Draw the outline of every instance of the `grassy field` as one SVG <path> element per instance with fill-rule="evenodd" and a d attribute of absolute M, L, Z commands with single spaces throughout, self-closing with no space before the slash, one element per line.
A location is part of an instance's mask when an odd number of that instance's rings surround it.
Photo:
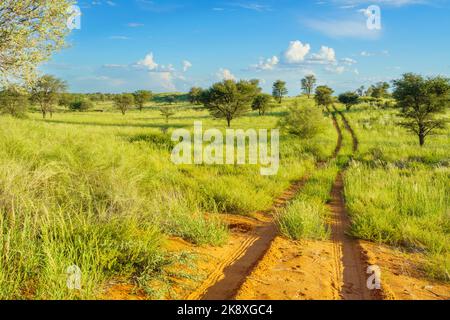
<path fill-rule="evenodd" d="M 269 209 L 275 199 L 296 180 L 309 176 L 308 181 L 302 191 L 277 218 L 281 233 L 292 239 L 326 239 L 330 233 L 325 222 L 329 213 L 326 205 L 337 170 L 352 159 L 345 175 L 345 194 L 352 221 L 352 234 L 358 238 L 405 247 L 425 253 L 429 259 L 425 268 L 432 277 L 449 281 L 450 259 L 449 165 L 450 154 L 448 130 L 430 139 L 424 148 L 420 148 L 414 138 L 396 125 L 395 110 L 374 110 L 362 104 L 345 113 L 360 139 L 360 151 L 353 155 L 350 133 L 343 130 L 343 146 L 336 160 L 330 160 L 337 142 L 337 134 L 328 114 L 327 125 L 316 138 L 304 141 L 282 133 L 280 146 L 281 162 L 277 176 L 261 176 L 257 165 L 236 166 L 175 165 L 169 160 L 173 144 L 169 135 L 176 128 L 192 129 L 194 121 L 202 121 L 204 128 L 226 129 L 225 121 L 212 119 L 206 111 L 182 101 L 175 104 L 177 111 L 167 126 L 159 111 L 160 101 L 146 106 L 144 112 L 132 111 L 125 116 L 112 109 L 110 102 L 96 105 L 97 112 L 75 113 L 57 111 L 52 119 L 43 120 L 38 112 L 30 112 L 25 120 L 0 116 L 0 227 L 3 235 L 0 239 L 0 298 L 77 299 L 98 297 L 106 280 L 117 277 L 128 278 L 145 287 L 145 281 L 162 276 L 165 267 L 180 259 L 165 250 L 165 241 L 170 237 L 179 237 L 195 245 L 224 245 L 230 233 L 220 218 L 221 213 L 244 215 Z M 258 116 L 256 111 L 233 121 L 232 128 L 275 128 L 289 105 L 297 101 L 301 107 L 314 101 L 303 98 L 290 98 L 265 116 Z M 82 271 L 82 292 L 68 290 L 66 285 L 67 267 L 78 265 Z M 338 115 L 339 125 L 344 128 L 342 120 Z"/>
<path fill-rule="evenodd" d="M 170 132 L 176 128 L 192 128 L 194 120 L 202 120 L 204 128 L 213 127 L 226 129 L 224 121 L 212 120 L 206 111 L 193 110 L 187 103 L 178 103 L 178 113 L 170 121 L 167 135 L 161 132 L 167 126 L 158 109 L 158 104 L 150 105 L 142 112 L 134 111 L 124 116 L 110 109 L 109 104 L 99 105 L 105 112 L 77 113 L 56 113 L 52 120 L 42 120 L 39 113 L 30 113 L 27 119 L 19 120 L 7 117 L 0 117 L 0 226 L 3 234 L 0 245 L 3 249 L 0 259 L 0 298 L 70 299 L 95 297 L 104 280 L 115 276 L 141 278 L 155 277 L 172 258 L 164 251 L 164 240 L 170 236 L 178 236 L 197 245 L 221 245 L 227 241 L 228 232 L 218 215 L 223 212 L 245 215 L 270 208 L 274 199 L 294 181 L 313 169 L 315 161 L 328 158 L 336 139 L 332 124 L 313 141 L 303 142 L 288 136 L 281 136 L 281 164 L 279 174 L 272 177 L 261 177 L 258 166 L 176 166 L 170 162 Z M 262 118 L 252 113 L 233 122 L 233 128 L 274 128 L 285 110 L 288 102 Z M 66 268 L 72 265 L 78 265 L 82 271 L 84 289 L 81 296 L 66 288 Z"/>
<path fill-rule="evenodd" d="M 360 141 L 360 149 L 345 175 L 345 192 L 347 203 L 352 219 L 352 234 L 359 238 L 399 246 L 417 252 L 424 252 L 427 263 L 423 267 L 431 277 L 443 280 L 450 281 L 450 182 L 449 162 L 450 158 L 450 132 L 442 130 L 438 135 L 430 137 L 424 147 L 420 147 L 416 138 L 395 123 L 399 121 L 394 110 L 376 110 L 364 105 L 359 105 L 346 114 L 358 136 Z"/>

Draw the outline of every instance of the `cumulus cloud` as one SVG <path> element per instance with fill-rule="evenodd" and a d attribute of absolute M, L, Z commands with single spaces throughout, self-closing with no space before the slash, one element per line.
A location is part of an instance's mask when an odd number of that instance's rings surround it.
<path fill-rule="evenodd" d="M 337 74 L 341 74 L 345 71 L 345 67 L 343 66 L 330 66 L 332 65 L 324 67 L 326 72 Z"/>
<path fill-rule="evenodd" d="M 336 54 L 334 49 L 326 46 L 321 46 L 320 51 L 317 53 L 311 55 L 311 60 L 316 61 L 322 63 L 334 63 L 336 60 Z"/>
<path fill-rule="evenodd" d="M 273 70 L 279 63 L 279 59 L 277 56 L 273 56 L 273 57 L 266 59 L 260 59 L 259 63 L 251 66 L 251 69 L 262 70 Z"/>
<path fill-rule="evenodd" d="M 186 60 L 184 61 L 183 62 L 183 72 L 187 72 L 192 66 L 192 63 Z"/>
<path fill-rule="evenodd" d="M 155 70 L 158 68 L 158 64 L 155 62 L 153 53 L 148 53 L 143 60 L 138 61 L 137 65 L 140 66 L 144 67 L 151 71 Z"/>
<path fill-rule="evenodd" d="M 221 68 L 216 75 L 221 80 L 236 80 L 236 77 L 232 74 L 230 70 L 228 69 Z"/>
<path fill-rule="evenodd" d="M 288 48 L 283 54 L 286 63 L 293 64 L 300 63 L 304 61 L 306 55 L 310 52 L 311 46 L 308 44 L 304 44 L 300 41 L 296 40 L 297 41 L 291 41 Z"/>

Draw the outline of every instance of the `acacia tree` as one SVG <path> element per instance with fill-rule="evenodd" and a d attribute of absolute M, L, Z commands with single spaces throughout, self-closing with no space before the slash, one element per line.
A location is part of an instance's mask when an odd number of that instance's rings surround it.
<path fill-rule="evenodd" d="M 307 95 L 308 99 L 309 99 L 313 91 L 316 84 L 317 80 L 315 76 L 311 74 L 306 76 L 301 80 L 301 84 L 303 92 Z"/>
<path fill-rule="evenodd" d="M 210 111 L 211 115 L 216 118 L 222 118 L 226 119 L 229 128 L 231 125 L 231 121 L 247 112 L 250 108 L 250 105 L 260 91 L 260 89 L 254 81 L 246 81 L 242 80 L 238 82 L 231 80 L 225 80 L 215 84 L 203 93 L 202 98 L 202 102 L 206 108 Z"/>
<path fill-rule="evenodd" d="M 260 116 L 261 115 L 265 115 L 267 111 L 271 106 L 270 104 L 272 97 L 271 95 L 267 94 L 260 94 L 256 96 L 252 104 L 252 109 L 254 110 L 258 110 Z"/>
<path fill-rule="evenodd" d="M 67 87 L 66 82 L 51 75 L 44 75 L 36 80 L 31 90 L 31 98 L 33 102 L 39 104 L 43 118 L 45 119 L 47 114 L 50 113 L 50 117 L 52 118 L 54 109 L 53 108 L 58 102 L 60 95 L 66 91 Z"/>
<path fill-rule="evenodd" d="M 318 106 L 322 106 L 327 107 L 333 103 L 333 99 L 332 95 L 334 92 L 330 87 L 326 86 L 320 86 L 316 88 L 315 95 L 315 100 Z"/>
<path fill-rule="evenodd" d="M 446 123 L 444 119 L 436 119 L 434 115 L 444 112 L 450 105 L 450 80 L 442 77 L 435 77 L 425 78 L 420 75 L 409 73 L 404 75 L 401 79 L 393 81 L 394 87 L 393 95 L 397 102 L 397 105 L 400 109 L 400 116 L 406 120 L 399 124 L 418 136 L 420 145 L 424 146 L 426 137 L 434 133 L 437 129 L 444 128 Z"/>
<path fill-rule="evenodd" d="M 72 0 L 45 1 L 39 0 L 28 0 L 24 1 L 10 0 L 2 0 L 0 3 L 0 84 L 3 84 L 20 81 L 30 85 L 36 78 L 36 69 L 39 64 L 47 60 L 53 52 L 62 48 L 65 42 L 65 38 L 69 31 L 67 27 L 67 22 L 69 15 L 67 10 L 70 4 L 74 4 Z"/>
<path fill-rule="evenodd" d="M 286 87 L 286 82 L 285 82 L 281 80 L 277 80 L 273 85 L 273 92 L 272 94 L 275 99 L 281 104 L 282 100 L 283 97 L 288 94 L 288 91 Z"/>
<path fill-rule="evenodd" d="M 347 92 L 340 94 L 338 98 L 339 102 L 340 102 L 345 105 L 347 110 L 350 110 L 352 106 L 358 104 L 359 100 L 359 96 L 357 93 L 349 91 L 350 92 Z"/>
<path fill-rule="evenodd" d="M 170 123 L 169 122 L 169 119 L 170 117 L 175 115 L 176 113 L 175 109 L 173 107 L 169 107 L 165 106 L 160 108 L 161 115 L 165 118 L 166 124 Z"/>
<path fill-rule="evenodd" d="M 142 112 L 142 111 L 144 107 L 145 103 L 151 99 L 153 94 L 152 93 L 151 91 L 143 90 L 139 90 L 133 93 L 133 94 L 136 107 Z"/>
<path fill-rule="evenodd" d="M 188 95 L 190 103 L 195 104 L 201 104 L 201 98 L 203 91 L 203 89 L 199 87 L 192 87 Z"/>
<path fill-rule="evenodd" d="M 123 94 L 116 95 L 114 98 L 114 103 L 117 108 L 121 111 L 122 115 L 124 115 L 125 117 L 126 112 L 133 106 L 134 102 L 134 96 L 131 94 L 127 93 L 123 93 Z"/>
<path fill-rule="evenodd" d="M 25 90 L 24 89 L 14 85 L 12 85 L 0 92 L 0 113 L 4 113 L 9 114 L 15 117 L 22 117 L 25 113 L 28 103 L 28 98 Z"/>

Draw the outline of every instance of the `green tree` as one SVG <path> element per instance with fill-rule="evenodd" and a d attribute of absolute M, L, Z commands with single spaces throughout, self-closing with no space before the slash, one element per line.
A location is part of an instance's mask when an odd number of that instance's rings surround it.
<path fill-rule="evenodd" d="M 171 105 L 176 102 L 176 97 L 172 95 L 170 95 L 166 97 L 165 100 L 167 103 Z"/>
<path fill-rule="evenodd" d="M 52 118 L 54 109 L 53 108 L 58 102 L 60 95 L 65 92 L 67 88 L 67 84 L 62 80 L 50 75 L 44 75 L 36 80 L 31 90 L 31 97 L 32 101 L 40 106 L 41 112 L 44 119 L 49 112 Z"/>
<path fill-rule="evenodd" d="M 389 95 L 388 91 L 390 87 L 389 83 L 385 82 L 380 82 L 370 88 L 372 88 L 371 96 L 374 98 L 379 99 L 384 98 L 389 96 Z"/>
<path fill-rule="evenodd" d="M 256 96 L 252 104 L 252 110 L 258 110 L 260 116 L 261 115 L 265 115 L 267 111 L 271 106 L 270 101 L 271 103 L 272 97 L 272 96 L 268 94 L 260 94 Z"/>
<path fill-rule="evenodd" d="M 140 90 L 133 93 L 133 94 L 136 107 L 142 112 L 143 109 L 146 102 L 147 102 L 152 98 L 153 94 L 151 91 L 144 90 Z"/>
<path fill-rule="evenodd" d="M 122 115 L 125 115 L 128 110 L 134 105 L 134 96 L 131 94 L 127 93 L 123 93 L 123 94 L 116 95 L 114 98 L 114 103 L 116 107 L 117 108 L 121 111 Z"/>
<path fill-rule="evenodd" d="M 20 81 L 30 85 L 36 78 L 36 69 L 39 64 L 49 59 L 53 52 L 60 49 L 64 46 L 66 36 L 70 30 L 66 27 L 69 14 L 67 10 L 73 1 L 66 0 L 51 1 L 33 0 L 20 1 L 14 0 L 2 0 L 0 3 L 0 84 Z"/>
<path fill-rule="evenodd" d="M 420 75 L 410 73 L 404 74 L 401 79 L 393 81 L 394 89 L 393 95 L 400 110 L 400 116 L 406 120 L 399 124 L 418 136 L 420 145 L 424 146 L 426 137 L 434 133 L 437 129 L 444 128 L 446 123 L 445 119 L 436 119 L 436 115 L 445 111 L 450 105 L 450 80 L 443 77 L 435 77 L 425 78 Z"/>
<path fill-rule="evenodd" d="M 175 115 L 176 113 L 176 112 L 175 108 L 171 107 L 164 106 L 166 107 L 161 107 L 160 110 L 162 116 L 165 117 L 165 120 L 168 125 L 169 122 L 169 118 Z"/>
<path fill-rule="evenodd" d="M 317 80 L 315 76 L 313 75 L 309 75 L 305 76 L 301 81 L 301 85 L 303 92 L 307 95 L 308 99 L 309 99 L 311 95 L 314 90 Z"/>
<path fill-rule="evenodd" d="M 315 100 L 317 105 L 327 107 L 333 103 L 333 99 L 332 95 L 334 92 L 330 87 L 326 86 L 320 86 L 316 88 L 315 96 Z"/>
<path fill-rule="evenodd" d="M 77 111 L 82 112 L 87 111 L 93 108 L 94 107 L 94 103 L 89 99 L 85 98 L 86 99 L 77 100 L 70 103 L 70 109 L 74 111 Z"/>
<path fill-rule="evenodd" d="M 286 87 L 286 82 L 279 80 L 277 80 L 273 85 L 273 90 L 272 94 L 276 101 L 281 104 L 283 97 L 288 94 L 288 91 Z"/>
<path fill-rule="evenodd" d="M 253 82 L 241 80 L 242 81 L 237 82 L 233 80 L 225 80 L 221 82 L 213 84 L 214 85 L 203 93 L 202 98 L 202 102 L 207 109 L 209 110 L 211 115 L 216 118 L 222 118 L 226 119 L 229 128 L 231 125 L 231 121 L 249 111 L 251 104 L 260 91 L 260 88 Z"/>
<path fill-rule="evenodd" d="M 362 97 L 365 95 L 365 86 L 362 86 L 358 88 L 357 91 L 356 91 L 359 96 Z"/>
<path fill-rule="evenodd" d="M 289 111 L 288 115 L 281 119 L 279 124 L 282 129 L 289 133 L 297 136 L 303 139 L 310 139 L 320 133 L 323 127 L 325 122 L 324 117 L 321 110 L 311 106 L 299 107 L 298 104 L 289 107 Z"/>
<path fill-rule="evenodd" d="M 14 85 L 12 85 L 0 92 L 0 113 L 4 113 L 9 114 L 15 117 L 22 117 L 25 115 L 26 109 L 28 105 L 28 97 L 26 92 L 24 89 Z"/>
<path fill-rule="evenodd" d="M 192 87 L 188 95 L 190 103 L 195 104 L 201 104 L 201 99 L 203 91 L 203 89 L 199 87 Z"/>
<path fill-rule="evenodd" d="M 353 106 L 359 103 L 359 96 L 357 93 L 349 91 L 350 92 L 347 92 L 340 94 L 338 98 L 339 102 L 340 102 L 345 105 L 347 110 L 350 110 L 352 106 Z"/>

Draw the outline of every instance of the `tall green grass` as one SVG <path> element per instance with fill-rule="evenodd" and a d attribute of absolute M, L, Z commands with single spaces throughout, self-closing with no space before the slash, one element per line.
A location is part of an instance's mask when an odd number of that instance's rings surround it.
<path fill-rule="evenodd" d="M 38 114 L 31 113 L 26 120 L 0 117 L 0 226 L 2 234 L 0 238 L 0 299 L 74 299 L 97 298 L 106 279 L 117 277 L 128 277 L 143 286 L 143 279 L 150 280 L 158 276 L 171 257 L 165 250 L 164 241 L 168 236 L 177 236 L 198 245 L 221 245 L 226 242 L 229 232 L 220 219 L 220 213 L 227 212 L 246 215 L 252 212 L 270 208 L 274 199 L 295 180 L 299 179 L 308 172 L 316 160 L 327 156 L 327 144 L 332 140 L 326 132 L 304 148 L 301 141 L 282 136 L 280 173 L 275 177 L 261 177 L 258 166 L 176 166 L 170 162 L 171 141 L 161 130 L 167 126 L 156 109 L 150 108 L 143 112 L 131 112 L 124 117 L 114 112 L 94 113 L 56 113 L 52 120 L 43 121 Z M 183 109 L 171 120 L 169 132 L 175 128 L 192 128 L 194 120 L 203 120 L 205 128 L 225 126 L 223 122 L 210 119 L 206 112 Z M 261 118 L 252 113 L 232 123 L 237 128 L 273 128 L 284 113 L 283 107 Z M 68 267 L 76 265 L 82 270 L 82 291 L 69 290 L 66 285 Z"/>
<path fill-rule="evenodd" d="M 437 135 L 429 138 L 425 147 L 420 148 L 414 136 L 395 124 L 398 120 L 394 110 L 377 110 L 361 105 L 346 114 L 353 124 L 361 143 L 361 150 L 346 172 L 345 179 L 345 194 L 352 221 L 352 234 L 360 238 L 403 247 L 425 253 L 427 259 L 424 268 L 432 278 L 450 281 L 450 211 L 449 207 L 450 181 L 449 161 L 450 155 L 449 132 L 444 130 Z"/>

